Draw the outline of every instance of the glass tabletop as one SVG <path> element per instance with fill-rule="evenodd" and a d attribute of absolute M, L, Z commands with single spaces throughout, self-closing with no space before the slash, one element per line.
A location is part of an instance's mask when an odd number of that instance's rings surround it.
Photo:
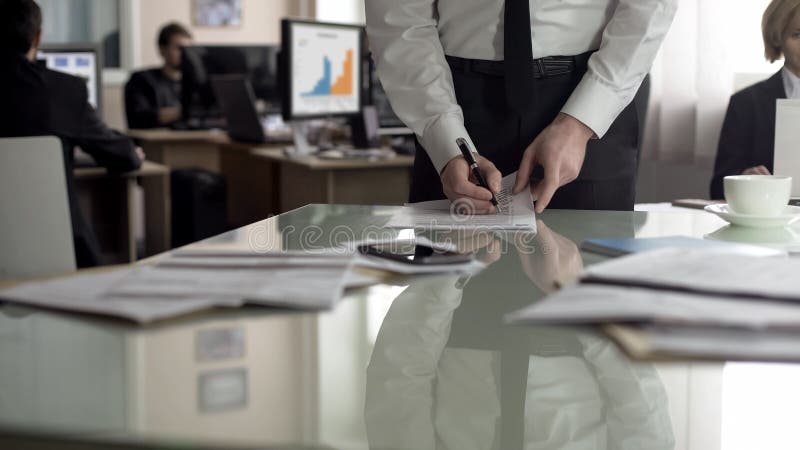
<path fill-rule="evenodd" d="M 462 233 L 425 234 L 431 239 L 451 242 L 463 250 L 475 251 L 488 267 L 474 276 L 436 276 L 395 278 L 374 286 L 350 290 L 334 310 L 313 314 L 252 307 L 235 310 L 217 310 L 143 327 L 117 321 L 5 305 L 0 308 L 0 433 L 19 432 L 110 442 L 140 441 L 162 447 L 175 444 L 232 448 L 437 449 L 762 449 L 799 448 L 793 405 L 800 399 L 800 366 L 750 363 L 647 363 L 630 361 L 611 341 L 591 328 L 512 326 L 504 323 L 504 315 L 537 301 L 604 257 L 579 251 L 579 244 L 588 238 L 681 235 L 713 238 L 726 230 L 723 221 L 702 211 L 679 210 L 643 213 L 570 211 L 549 211 L 539 217 L 538 234 Z M 197 248 L 239 248 L 260 251 L 314 250 L 360 239 L 414 235 L 412 230 L 393 231 L 382 228 L 395 209 L 389 207 L 312 205 L 192 245 Z"/>

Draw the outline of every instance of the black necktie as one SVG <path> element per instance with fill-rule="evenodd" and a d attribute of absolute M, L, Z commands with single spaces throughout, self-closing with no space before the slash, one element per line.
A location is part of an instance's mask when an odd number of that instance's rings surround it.
<path fill-rule="evenodd" d="M 509 108 L 521 113 L 533 99 L 533 59 L 531 33 L 531 25 L 529 0 L 506 0 L 504 16 L 504 62 L 506 97 Z"/>

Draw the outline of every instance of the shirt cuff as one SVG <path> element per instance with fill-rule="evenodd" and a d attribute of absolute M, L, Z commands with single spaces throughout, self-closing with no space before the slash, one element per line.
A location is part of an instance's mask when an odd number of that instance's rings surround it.
<path fill-rule="evenodd" d="M 626 103 L 622 97 L 608 86 L 588 73 L 583 78 L 561 110 L 561 112 L 576 118 L 591 129 L 598 138 L 602 138 L 625 107 Z"/>
<path fill-rule="evenodd" d="M 468 134 L 464 126 L 462 117 L 457 115 L 443 115 L 438 118 L 427 127 L 420 138 L 420 142 L 422 146 L 426 151 L 438 173 L 440 174 L 448 162 L 453 158 L 461 155 L 460 151 L 456 143 L 456 139 L 464 138 L 467 142 L 473 151 L 477 150 L 474 144 Z"/>

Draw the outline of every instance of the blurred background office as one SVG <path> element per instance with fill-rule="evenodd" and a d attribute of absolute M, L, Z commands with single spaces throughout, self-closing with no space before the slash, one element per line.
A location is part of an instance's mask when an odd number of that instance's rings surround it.
<path fill-rule="evenodd" d="M 729 98 L 735 91 L 767 78 L 782 66 L 782 62 L 769 63 L 764 57 L 760 19 L 770 0 L 755 0 L 733 3 L 722 0 L 682 0 L 676 18 L 652 71 L 651 103 L 639 180 L 638 201 L 649 202 L 684 197 L 706 197 L 721 127 Z M 280 42 L 280 19 L 287 16 L 304 17 L 318 20 L 363 23 L 363 3 L 359 0 L 243 0 L 237 3 L 241 9 L 241 22 L 227 26 L 200 26 L 193 15 L 198 7 L 193 0 L 41 0 L 45 23 L 49 24 L 44 37 L 44 43 L 95 42 L 104 49 L 102 112 L 107 123 L 123 130 L 126 125 L 123 98 L 124 85 L 131 71 L 160 65 L 161 61 L 155 41 L 160 27 L 172 21 L 186 24 L 197 43 L 264 44 Z"/>
<path fill-rule="evenodd" d="M 205 237 L 310 203 L 401 204 L 407 196 L 408 168 L 413 157 L 413 137 L 393 113 L 366 56 L 358 73 L 341 80 L 321 79 L 330 89 L 335 80 L 360 83 L 358 104 L 353 111 L 287 111 L 288 89 L 301 74 L 286 70 L 288 80 L 280 81 L 278 54 L 287 37 L 282 35 L 282 18 L 360 25 L 364 24 L 364 0 L 40 0 L 44 26 L 39 59 L 50 68 L 69 71 L 86 79 L 90 101 L 105 124 L 129 134 L 144 150 L 150 163 L 132 176 L 122 203 L 86 194 L 81 202 L 103 243 L 105 253 L 116 251 L 117 258 L 104 258 L 107 263 L 136 258 Z M 761 19 L 770 1 L 681 0 L 677 15 L 651 71 L 649 103 L 637 184 L 637 203 L 665 202 L 680 198 L 707 198 L 723 122 L 731 94 L 777 74 L 784 62 L 765 58 Z M 367 162 L 340 167 L 286 160 L 277 147 L 291 145 L 303 149 L 311 137 L 314 143 L 344 141 L 363 149 L 389 148 L 399 157 L 389 162 L 383 153 L 363 153 Z M 318 117 L 338 119 L 339 128 L 295 127 L 294 133 L 288 125 L 292 120 Z M 101 190 L 90 171 L 76 178 L 86 192 Z M 794 13 L 796 0 L 787 0 L 786 14 Z M 79 56 L 71 66 L 65 55 Z M 303 180 L 303 186 L 289 184 L 289 180 Z M 308 99 L 314 90 L 297 94 Z M 340 66 L 334 66 L 333 73 L 339 76 Z M 169 202 L 155 200 L 167 195 Z"/>

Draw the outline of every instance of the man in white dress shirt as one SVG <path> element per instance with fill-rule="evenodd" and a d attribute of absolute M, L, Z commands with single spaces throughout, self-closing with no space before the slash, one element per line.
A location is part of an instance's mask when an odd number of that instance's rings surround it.
<path fill-rule="evenodd" d="M 478 160 L 492 190 L 499 190 L 501 176 L 519 170 L 515 191 L 523 190 L 530 182 L 538 213 L 546 207 L 631 210 L 633 206 L 642 103 L 632 102 L 648 72 L 675 13 L 678 0 L 366 0 L 367 32 L 381 82 L 398 116 L 416 133 L 419 145 L 413 172 L 410 201 L 444 198 L 470 200 L 477 213 L 492 213 L 491 192 L 475 185 L 455 141 L 463 137 L 479 155 Z"/>

